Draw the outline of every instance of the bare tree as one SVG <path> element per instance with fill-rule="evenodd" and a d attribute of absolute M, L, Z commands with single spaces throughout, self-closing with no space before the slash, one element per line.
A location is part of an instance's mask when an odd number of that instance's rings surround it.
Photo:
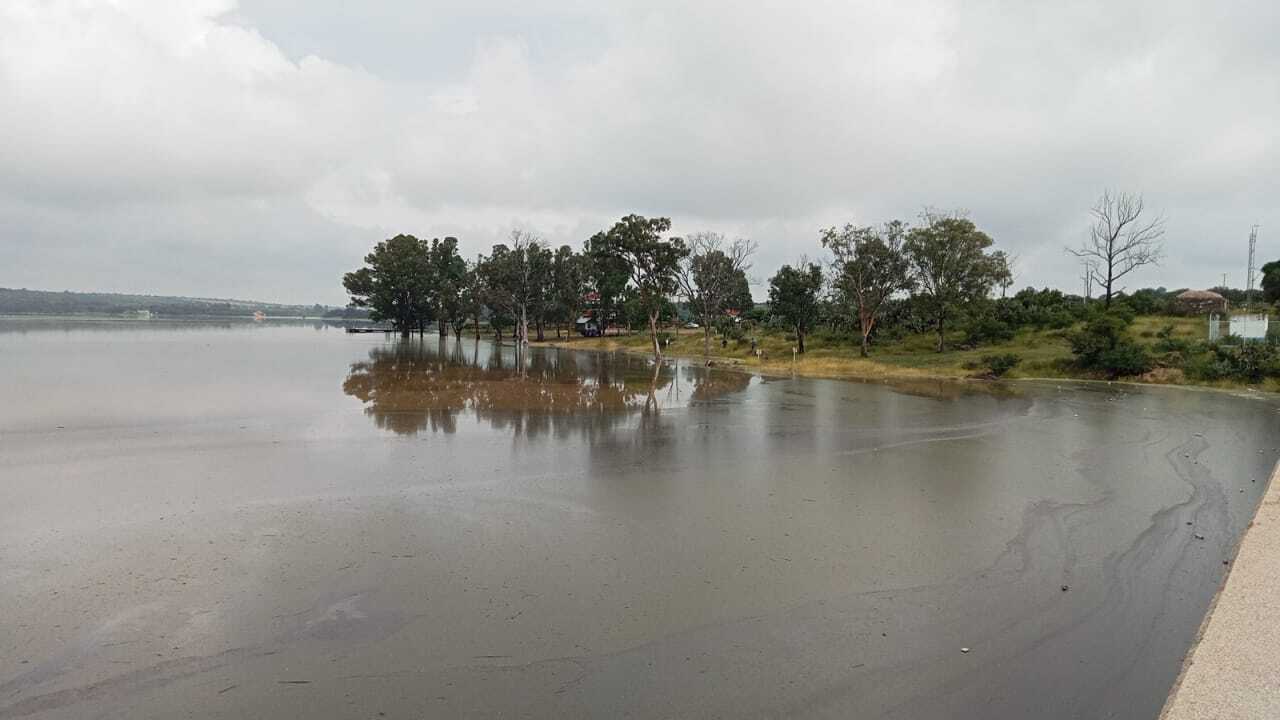
<path fill-rule="evenodd" d="M 704 355 L 709 355 L 712 329 L 715 322 L 726 310 L 748 310 L 752 300 L 745 272 L 750 269 L 749 259 L 758 246 L 755 242 L 740 238 L 726 244 L 724 236 L 713 232 L 701 232 L 692 235 L 685 240 L 690 253 L 681 263 L 677 277 L 680 292 L 698 316 L 704 332 Z"/>
<path fill-rule="evenodd" d="M 1067 252 L 1077 257 L 1096 260 L 1098 264 L 1089 269 L 1091 277 L 1104 291 L 1105 307 L 1110 307 L 1114 289 L 1114 283 L 1138 268 L 1147 265 L 1158 264 L 1163 254 L 1164 218 L 1158 215 L 1151 219 L 1143 219 L 1144 205 L 1143 196 L 1122 192 L 1105 191 L 1091 211 L 1094 218 L 1089 237 L 1079 249 L 1066 248 Z"/>

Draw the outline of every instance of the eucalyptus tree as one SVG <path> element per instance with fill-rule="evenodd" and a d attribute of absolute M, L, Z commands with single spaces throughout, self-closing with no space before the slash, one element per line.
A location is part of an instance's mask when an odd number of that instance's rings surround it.
<path fill-rule="evenodd" d="M 405 337 L 414 329 L 422 330 L 434 316 L 436 306 L 436 294 L 431 280 L 430 249 L 427 243 L 411 235 L 401 234 L 378 243 L 364 259 L 365 266 L 344 275 L 343 284 L 351 299 L 351 306 L 369 308 L 371 320 L 390 322 Z"/>
<path fill-rule="evenodd" d="M 1003 252 L 989 251 L 994 241 L 960 213 L 946 214 L 927 211 L 921 216 L 924 224 L 909 231 L 903 247 L 912 267 L 918 286 L 918 297 L 927 308 L 938 336 L 937 350 L 942 353 L 946 348 L 946 322 L 962 305 L 984 298 L 1010 274 L 1007 259 Z"/>
<path fill-rule="evenodd" d="M 463 308 L 462 295 L 465 288 L 467 268 L 466 263 L 458 252 L 458 240 L 454 237 L 447 237 L 442 240 L 437 238 L 432 240 L 428 252 L 429 277 L 436 303 L 435 315 L 438 323 L 438 332 L 441 337 L 445 337 L 449 326 L 454 323 L 461 317 L 465 323 L 465 308 Z"/>
<path fill-rule="evenodd" d="M 885 303 L 896 294 L 910 290 L 914 285 L 910 262 L 902 249 L 907 231 L 905 224 L 895 220 L 878 227 L 846 225 L 841 228 L 832 227 L 821 231 L 821 243 L 833 254 L 832 283 L 836 302 L 844 308 L 851 308 L 856 315 L 861 337 L 861 356 L 869 356 L 869 340 Z"/>
<path fill-rule="evenodd" d="M 487 288 L 482 270 L 484 256 L 478 254 L 475 261 L 467 263 L 466 279 L 462 294 L 462 303 L 466 312 L 472 323 L 476 340 L 480 340 L 480 328 L 481 318 L 485 311 L 487 295 Z"/>
<path fill-rule="evenodd" d="M 680 293 L 699 319 L 704 335 L 704 355 L 710 355 L 712 329 L 718 319 L 728 310 L 744 311 L 751 308 L 751 300 L 746 273 L 750 268 L 750 258 L 757 248 L 756 243 L 740 238 L 727 243 L 723 235 L 712 232 L 700 232 L 686 238 L 688 254 L 680 265 L 677 280 Z"/>
<path fill-rule="evenodd" d="M 528 343 L 528 330 L 530 311 L 536 308 L 544 292 L 545 279 L 549 274 L 552 254 L 533 233 L 517 229 L 512 231 L 510 243 L 495 245 L 489 257 L 480 262 L 480 270 L 486 290 L 486 302 L 497 310 L 512 318 L 515 322 L 517 343 L 522 346 Z"/>
<path fill-rule="evenodd" d="M 1144 218 L 1145 207 L 1143 197 L 1125 192 L 1113 193 L 1105 191 L 1091 210 L 1094 219 L 1089 236 L 1079 248 L 1067 248 L 1067 252 L 1089 262 L 1089 281 L 1097 283 L 1104 290 L 1104 307 L 1110 308 L 1116 281 L 1145 265 L 1158 264 L 1163 254 L 1164 218 L 1158 215 L 1152 218 Z"/>
<path fill-rule="evenodd" d="M 567 322 L 571 324 L 575 321 L 583 305 L 584 297 L 587 291 L 588 273 L 587 260 L 585 256 L 574 252 L 570 246 L 564 245 L 556 250 L 552 259 L 551 282 L 552 309 L 551 314 L 556 324 L 557 339 L 560 337 L 561 323 Z"/>
<path fill-rule="evenodd" d="M 824 283 L 822 269 L 816 264 L 802 261 L 797 268 L 786 264 L 770 279 L 769 300 L 771 314 L 786 322 L 796 335 L 798 353 L 805 353 L 804 337 L 811 330 L 818 313 L 821 293 Z"/>
<path fill-rule="evenodd" d="M 669 218 L 647 218 L 633 214 L 624 217 L 608 230 L 593 237 L 592 244 L 600 249 L 602 254 L 625 261 L 632 285 L 647 316 L 655 359 L 661 359 L 661 349 L 657 332 L 657 323 L 664 306 L 677 291 L 680 262 L 688 255 L 688 249 L 680 238 L 663 239 L 662 235 L 671 229 Z"/>
<path fill-rule="evenodd" d="M 593 295 L 597 321 L 602 335 L 606 333 L 609 325 L 621 312 L 624 296 L 631 274 L 629 265 L 626 259 L 612 252 L 605 233 L 601 232 L 595 234 L 585 242 L 582 255 L 585 274 L 587 294 Z"/>

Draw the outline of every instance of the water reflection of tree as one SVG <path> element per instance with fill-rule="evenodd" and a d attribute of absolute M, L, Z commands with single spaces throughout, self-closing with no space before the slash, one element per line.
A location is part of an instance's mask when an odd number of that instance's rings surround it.
<path fill-rule="evenodd" d="M 370 350 L 369 360 L 353 363 L 343 386 L 344 392 L 361 400 L 376 426 L 402 434 L 414 434 L 429 427 L 433 432 L 455 433 L 459 414 L 467 412 L 495 427 L 530 436 L 582 432 L 592 435 L 614 428 L 638 413 L 644 425 L 656 421 L 664 408 L 678 401 L 667 390 L 675 377 L 671 365 L 653 365 L 648 359 L 634 356 L 533 349 L 517 353 L 515 349 L 487 343 L 408 340 Z M 722 380 L 718 374 L 701 373 L 688 400 L 696 401 L 743 387 L 750 377 L 743 375 L 741 383 Z"/>

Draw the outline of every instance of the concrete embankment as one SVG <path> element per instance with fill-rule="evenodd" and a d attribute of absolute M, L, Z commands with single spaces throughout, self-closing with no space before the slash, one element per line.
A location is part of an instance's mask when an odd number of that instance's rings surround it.
<path fill-rule="evenodd" d="M 1200 640 L 1189 654 L 1179 681 L 1172 692 L 1161 717 L 1165 720 L 1254 720 L 1260 718 L 1280 718 L 1280 477 L 1278 464 L 1253 522 L 1243 538 L 1233 567 L 1202 628 Z"/>

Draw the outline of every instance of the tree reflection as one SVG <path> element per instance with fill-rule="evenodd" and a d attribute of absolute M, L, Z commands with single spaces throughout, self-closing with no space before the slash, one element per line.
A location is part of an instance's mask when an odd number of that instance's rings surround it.
<path fill-rule="evenodd" d="M 492 427 L 530 436 L 579 432 L 591 435 L 610 430 L 640 414 L 642 428 L 656 422 L 663 409 L 685 402 L 697 402 L 746 386 L 750 376 L 703 372 L 693 376 L 694 390 L 685 397 L 671 391 L 676 372 L 670 364 L 654 365 L 646 358 L 631 355 L 516 348 L 484 342 L 434 342 L 417 338 L 371 349 L 367 360 L 353 363 L 343 385 L 344 392 L 362 401 L 375 426 L 401 434 L 415 434 L 423 430 L 450 433 L 457 431 L 458 418 L 465 413 L 488 422 Z"/>

